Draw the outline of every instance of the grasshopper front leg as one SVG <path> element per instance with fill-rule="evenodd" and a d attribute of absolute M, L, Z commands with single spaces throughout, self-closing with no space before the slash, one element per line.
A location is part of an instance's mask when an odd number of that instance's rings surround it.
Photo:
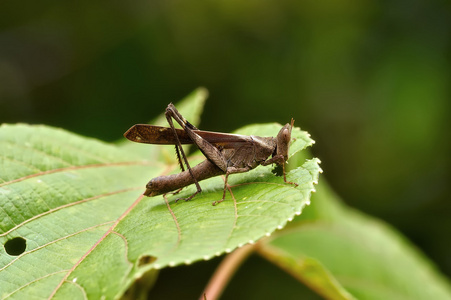
<path fill-rule="evenodd" d="M 298 184 L 294 182 L 287 181 L 286 176 L 286 168 L 285 166 L 287 162 L 286 163 L 285 159 L 283 155 L 276 155 L 272 157 L 272 158 L 265 161 L 260 165 L 265 166 L 275 163 L 279 165 L 282 165 L 283 170 L 283 174 L 284 182 L 290 184 L 294 185 L 296 188 L 298 185 Z"/>

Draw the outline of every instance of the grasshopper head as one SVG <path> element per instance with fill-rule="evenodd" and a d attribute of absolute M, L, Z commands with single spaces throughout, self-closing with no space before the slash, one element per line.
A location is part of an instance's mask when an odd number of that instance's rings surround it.
<path fill-rule="evenodd" d="M 284 162 L 287 161 L 290 142 L 291 140 L 291 134 L 292 128 L 294 124 L 294 119 L 292 119 L 290 124 L 288 123 L 285 125 L 283 127 L 279 132 L 276 138 L 277 140 L 277 155 L 282 155 L 284 159 Z"/>
<path fill-rule="evenodd" d="M 146 196 L 151 197 L 156 196 L 162 194 L 158 189 L 158 186 L 160 182 L 159 177 L 156 177 L 148 182 L 146 186 L 146 190 L 143 194 Z"/>

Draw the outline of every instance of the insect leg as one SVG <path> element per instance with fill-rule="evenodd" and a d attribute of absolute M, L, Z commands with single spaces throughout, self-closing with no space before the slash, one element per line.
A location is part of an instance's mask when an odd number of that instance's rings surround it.
<path fill-rule="evenodd" d="M 169 104 L 166 110 L 166 116 L 169 123 L 169 116 L 175 119 L 180 125 L 187 133 L 188 135 L 198 147 L 205 156 L 212 162 L 225 172 L 227 171 L 227 161 L 226 159 L 219 149 L 214 146 L 195 132 L 193 131 L 195 127 L 184 119 L 181 115 L 175 108 L 172 104 Z"/>
<path fill-rule="evenodd" d="M 170 110 L 172 115 L 176 120 L 182 127 L 184 130 L 186 126 L 187 127 L 193 130 L 198 130 L 198 128 L 197 128 L 186 120 L 178 111 L 172 103 L 170 103 L 167 108 L 166 111 Z"/>
<path fill-rule="evenodd" d="M 198 182 L 193 173 L 183 149 L 180 141 L 175 129 L 172 119 L 173 116 L 178 123 L 179 121 L 177 118 L 179 114 L 176 110 L 172 110 L 172 108 L 176 109 L 175 108 L 171 103 L 166 110 L 165 116 L 174 134 L 176 141 L 176 151 L 178 159 L 179 164 L 181 167 L 183 172 L 184 170 L 183 164 L 181 158 L 182 157 L 193 179 L 197 189 L 197 191 L 192 195 L 186 199 L 184 200 L 189 200 L 193 198 L 196 194 L 202 191 L 202 190 Z M 174 117 L 174 112 L 178 113 Z M 181 126 L 184 128 L 185 130 L 185 126 Z"/>
<path fill-rule="evenodd" d="M 232 167 L 228 167 L 225 176 L 223 194 L 222 199 L 218 201 L 215 201 L 211 204 L 214 206 L 224 201 L 225 199 L 226 192 L 227 188 L 228 177 L 230 174 L 239 173 L 243 173 L 248 171 L 252 169 L 249 167 L 240 168 Z"/>
<path fill-rule="evenodd" d="M 283 174 L 284 182 L 290 184 L 297 186 L 298 186 L 298 184 L 293 182 L 287 181 L 286 176 L 286 161 L 284 161 L 284 159 L 283 155 L 276 155 L 269 159 L 260 164 L 264 166 L 275 163 L 279 165 L 282 165 L 283 170 Z"/>

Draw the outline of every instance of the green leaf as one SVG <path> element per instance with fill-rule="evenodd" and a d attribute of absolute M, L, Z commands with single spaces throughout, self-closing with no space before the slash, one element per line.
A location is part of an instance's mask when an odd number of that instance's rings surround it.
<path fill-rule="evenodd" d="M 255 241 L 283 226 L 301 212 L 307 203 L 320 170 L 317 158 L 307 161 L 287 174 L 288 179 L 300 184 L 297 188 L 283 182 L 282 178 L 274 175 L 270 166 L 257 168 L 247 173 L 230 175 L 230 192 L 221 204 L 212 207 L 211 202 L 221 199 L 224 179 L 218 177 L 200 182 L 204 191 L 191 201 L 175 203 L 175 196 L 142 197 L 144 186 L 149 179 L 170 172 L 177 172 L 178 167 L 174 160 L 169 165 L 165 159 L 165 150 L 173 154 L 173 147 L 142 145 L 129 146 L 126 142 L 112 145 L 46 126 L 33 126 L 20 124 L 0 126 L 0 243 L 5 246 L 0 249 L 0 295 L 2 299 L 46 298 L 53 297 L 57 299 L 117 298 L 138 278 L 148 271 L 210 258 Z M 191 112 L 191 117 L 199 115 L 206 92 L 199 89 L 178 108 L 183 114 Z M 297 140 L 291 145 L 290 156 L 313 143 L 306 132 L 295 129 L 292 134 Z M 250 126 L 243 130 L 261 135 L 276 135 L 282 125 L 270 124 Z M 26 244 L 24 253 L 17 247 L 15 255 L 9 245 L 15 239 Z M 195 190 L 188 186 L 178 197 L 188 195 Z M 203 158 L 198 153 L 193 156 L 193 161 L 199 161 Z"/>
<path fill-rule="evenodd" d="M 346 207 L 339 200 L 329 189 L 323 180 L 312 200 L 312 205 L 305 210 L 303 214 L 286 228 L 259 244 L 259 253 L 328 299 L 388 299 L 451 299 L 451 290 L 449 284 L 436 270 L 427 259 L 393 229 L 382 222 Z"/>

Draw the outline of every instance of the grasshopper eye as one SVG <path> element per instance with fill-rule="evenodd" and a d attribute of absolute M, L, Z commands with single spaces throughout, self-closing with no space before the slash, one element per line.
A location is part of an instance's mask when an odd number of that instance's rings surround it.
<path fill-rule="evenodd" d="M 285 143 L 289 143 L 291 139 L 291 130 L 287 129 L 284 129 L 283 134 L 282 132 L 282 137 L 281 137 Z"/>
<path fill-rule="evenodd" d="M 291 138 L 291 131 L 292 127 L 291 125 L 287 123 L 279 132 L 277 136 L 277 153 L 278 155 L 282 155 L 285 159 L 286 160 L 288 156 L 288 151 L 289 145 Z"/>

